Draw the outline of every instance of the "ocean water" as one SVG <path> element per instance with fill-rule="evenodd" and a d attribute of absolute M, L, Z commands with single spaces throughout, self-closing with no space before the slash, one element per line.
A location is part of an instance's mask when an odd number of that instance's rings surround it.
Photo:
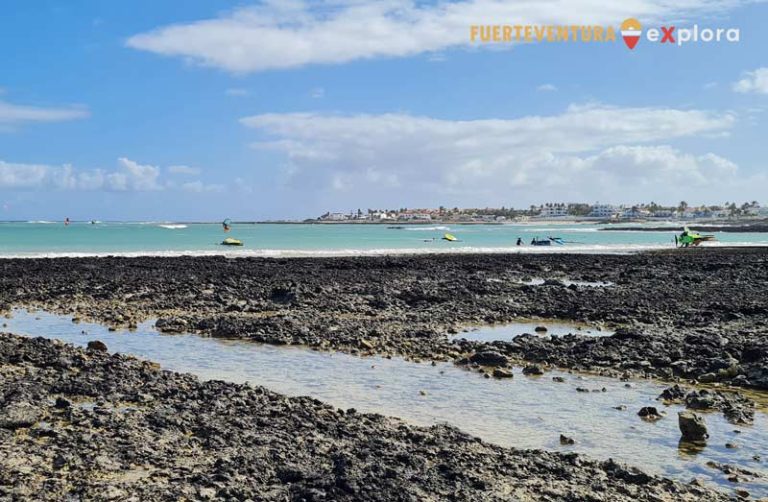
<path fill-rule="evenodd" d="M 137 255 L 222 254 L 234 256 L 322 256 L 433 252 L 564 252 L 619 253 L 674 247 L 674 231 L 635 232 L 629 231 L 599 231 L 600 226 L 592 224 L 549 224 L 541 223 L 493 225 L 404 225 L 400 228 L 389 228 L 385 225 L 337 224 L 235 224 L 229 233 L 225 233 L 220 224 L 146 223 L 73 223 L 67 226 L 57 222 L 0 223 L 0 257 L 80 256 L 95 255 Z M 711 246 L 734 245 L 768 245 L 768 233 L 716 233 L 718 241 L 705 244 Z M 529 246 L 534 237 L 545 238 L 549 236 L 562 237 L 566 244 L 543 247 Z M 221 242 L 226 236 L 243 240 L 245 246 L 236 248 L 221 246 Z M 447 232 L 457 236 L 459 242 L 450 242 L 440 239 Z M 518 236 L 525 242 L 524 246 L 515 246 Z"/>

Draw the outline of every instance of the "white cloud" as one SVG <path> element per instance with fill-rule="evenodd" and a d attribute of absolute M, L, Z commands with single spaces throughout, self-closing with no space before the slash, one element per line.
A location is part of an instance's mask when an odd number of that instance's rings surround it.
<path fill-rule="evenodd" d="M 183 165 L 175 165 L 167 167 L 167 171 L 172 174 L 183 175 L 188 175 L 192 176 L 201 174 L 201 169 L 187 166 Z"/>
<path fill-rule="evenodd" d="M 31 106 L 17 105 L 0 100 L 0 128 L 38 122 L 55 122 L 73 120 L 89 117 L 89 113 L 87 109 L 82 107 L 56 108 L 37 107 Z"/>
<path fill-rule="evenodd" d="M 247 89 L 241 88 L 228 88 L 225 92 L 228 96 L 239 97 L 245 97 L 249 95 L 250 93 Z"/>
<path fill-rule="evenodd" d="M 558 90 L 556 86 L 552 84 L 547 83 L 545 84 L 539 85 L 536 90 L 539 92 L 554 92 Z"/>
<path fill-rule="evenodd" d="M 0 160 L 0 189 L 19 190 L 51 190 L 140 192 L 159 191 L 177 187 L 174 183 L 162 179 L 160 167 L 145 165 L 124 157 L 117 159 L 117 168 L 112 170 L 96 169 L 76 169 L 69 164 L 59 165 L 11 163 Z M 206 185 L 198 180 L 182 185 L 181 189 L 187 191 L 219 191 L 218 185 Z M 193 171 L 199 174 L 199 169 Z M 184 166 L 173 166 L 177 168 Z"/>
<path fill-rule="evenodd" d="M 110 174 L 107 178 L 112 185 L 112 189 L 119 190 L 149 191 L 160 190 L 163 188 L 158 181 L 160 174 L 160 168 L 150 165 L 142 165 L 132 160 L 123 157 L 118 159 L 118 163 L 123 170 Z"/>
<path fill-rule="evenodd" d="M 511 191 L 533 199 L 558 193 L 565 199 L 608 200 L 603 191 L 613 189 L 617 200 L 644 193 L 650 197 L 667 190 L 688 192 L 692 187 L 702 187 L 714 194 L 730 182 L 738 182 L 738 170 L 734 164 L 714 154 L 690 155 L 668 146 L 648 145 L 693 136 L 715 136 L 727 134 L 734 124 L 734 116 L 703 111 L 659 108 L 619 108 L 593 104 L 569 107 L 566 112 L 555 116 L 532 116 L 509 120 L 451 121 L 397 114 L 348 116 L 307 114 L 267 114 L 243 118 L 243 124 L 259 131 L 265 137 L 253 144 L 254 148 L 283 152 L 287 162 L 284 172 L 292 184 L 346 192 L 361 197 L 391 189 L 390 195 L 407 190 L 414 195 L 437 194 L 461 196 L 461 200 L 508 202 Z"/>
<path fill-rule="evenodd" d="M 762 67 L 753 71 L 745 72 L 743 79 L 738 81 L 733 84 L 733 88 L 736 92 L 743 93 L 747 93 L 768 94 L 768 67 Z"/>
<path fill-rule="evenodd" d="M 208 192 L 223 192 L 225 189 L 224 185 L 216 184 L 206 184 L 201 181 L 197 180 L 192 182 L 185 183 L 181 186 L 182 190 L 189 192 L 197 193 Z"/>
<path fill-rule="evenodd" d="M 302 66 L 309 64 L 331 64 L 378 57 L 402 57 L 469 45 L 469 27 L 473 24 L 618 24 L 629 16 L 647 21 L 672 19 L 725 9 L 738 4 L 737 0 L 683 0 L 675 3 L 665 0 L 634 0 L 627 2 L 597 3 L 593 0 L 557 0 L 550 2 L 535 0 L 467 0 L 427 4 L 413 0 L 385 0 L 364 3 L 352 0 L 309 1 L 305 0 L 272 1 L 256 6 L 238 9 L 216 18 L 170 25 L 130 37 L 126 42 L 129 47 L 168 56 L 180 57 L 195 63 L 241 73 Z"/>

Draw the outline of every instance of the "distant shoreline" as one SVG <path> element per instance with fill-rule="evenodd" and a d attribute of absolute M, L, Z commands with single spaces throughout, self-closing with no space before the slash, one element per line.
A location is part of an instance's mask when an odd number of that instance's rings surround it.
<path fill-rule="evenodd" d="M 763 223 L 754 225 L 744 224 L 727 226 L 723 225 L 702 224 L 698 225 L 688 225 L 691 230 L 697 230 L 711 232 L 744 233 L 764 233 L 768 232 L 768 224 Z M 633 231 L 644 232 L 667 231 L 682 231 L 685 227 L 683 225 L 679 226 L 640 227 L 626 227 L 600 228 L 599 231 Z"/>
<path fill-rule="evenodd" d="M 366 225 L 398 227 L 447 225 L 464 226 L 491 225 L 495 226 L 512 225 L 524 226 L 529 225 L 605 225 L 599 230 L 620 231 L 650 231 L 681 230 L 686 225 L 692 228 L 705 228 L 710 231 L 737 232 L 768 232 L 768 219 L 759 219 L 707 220 L 696 222 L 686 220 L 670 225 L 647 226 L 643 227 L 627 225 L 650 224 L 654 221 L 642 220 L 575 219 L 547 218 L 534 218 L 524 220 L 488 221 L 415 220 L 351 220 L 335 221 L 310 219 L 306 220 L 270 220 L 232 221 L 233 225 Z M 221 221 L 195 221 L 173 220 L 143 221 L 99 220 L 93 225 L 112 224 L 158 225 L 182 224 L 187 225 L 221 225 Z M 65 225 L 64 221 L 54 220 L 3 220 L 0 224 L 20 224 Z M 70 224 L 81 225 L 91 225 L 91 220 L 70 220 Z"/>

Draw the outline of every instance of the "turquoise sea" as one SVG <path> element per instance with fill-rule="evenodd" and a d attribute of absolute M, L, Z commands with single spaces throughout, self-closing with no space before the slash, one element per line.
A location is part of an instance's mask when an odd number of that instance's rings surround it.
<path fill-rule="evenodd" d="M 324 224 L 234 224 L 230 233 L 224 233 L 221 224 L 205 224 L 149 222 L 139 223 L 105 222 L 95 224 L 76 222 L 67 226 L 58 222 L 0 222 L 0 257 L 28 256 L 135 255 L 224 254 L 238 256 L 280 256 L 357 255 L 430 252 L 562 252 L 617 253 L 674 247 L 674 231 L 635 232 L 629 231 L 599 231 L 600 225 L 568 223 L 559 224 L 539 223 L 492 225 L 429 224 L 421 225 L 404 225 L 400 228 L 387 228 L 398 225 Z M 722 233 L 716 233 L 718 241 L 707 246 L 740 245 L 768 245 L 768 233 Z M 534 237 L 545 238 L 549 236 L 562 237 L 566 242 L 563 246 L 535 247 L 528 245 Z M 225 237 L 234 237 L 245 242 L 241 249 L 219 245 Z M 448 242 L 440 239 L 446 232 L 455 235 L 460 242 Z M 515 246 L 518 236 L 525 242 L 524 246 Z"/>

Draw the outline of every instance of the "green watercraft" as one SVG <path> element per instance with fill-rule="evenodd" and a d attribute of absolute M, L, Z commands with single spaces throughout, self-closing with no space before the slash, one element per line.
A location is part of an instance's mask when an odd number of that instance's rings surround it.
<path fill-rule="evenodd" d="M 232 237 L 228 238 L 227 238 L 222 241 L 221 245 L 230 246 L 243 246 L 243 242 L 237 239 L 231 238 Z"/>

